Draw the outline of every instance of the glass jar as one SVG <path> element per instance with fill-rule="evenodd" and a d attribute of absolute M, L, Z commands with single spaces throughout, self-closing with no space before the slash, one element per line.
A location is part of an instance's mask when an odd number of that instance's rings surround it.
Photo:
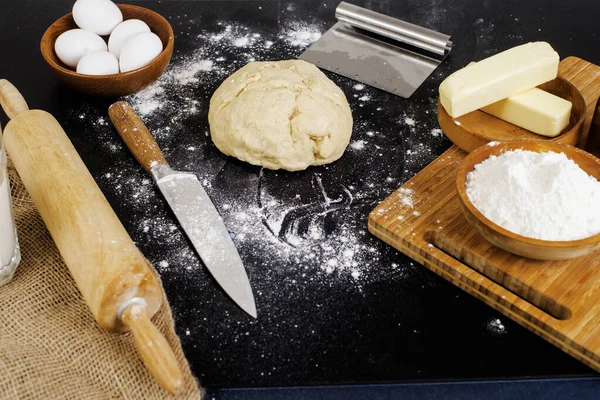
<path fill-rule="evenodd" d="M 7 170 L 7 159 L 2 140 L 2 131 L 0 125 L 0 285 L 7 283 L 11 280 L 19 263 L 21 258 L 17 235 L 14 221 L 9 180 Z"/>

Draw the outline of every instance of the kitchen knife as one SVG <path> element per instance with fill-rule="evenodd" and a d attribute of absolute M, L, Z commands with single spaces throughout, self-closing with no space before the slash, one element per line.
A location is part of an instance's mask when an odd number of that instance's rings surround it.
<path fill-rule="evenodd" d="M 257 314 L 251 286 L 245 270 L 236 248 L 218 212 L 195 174 L 176 171 L 170 168 L 160 149 L 143 122 L 128 103 L 121 101 L 109 106 L 109 116 L 125 143 L 137 160 L 152 176 L 197 252 L 212 275 L 230 297 L 246 312 L 256 318 Z"/>

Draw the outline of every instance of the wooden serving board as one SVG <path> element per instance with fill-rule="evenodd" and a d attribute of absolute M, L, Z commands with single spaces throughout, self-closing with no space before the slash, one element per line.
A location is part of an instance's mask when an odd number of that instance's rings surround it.
<path fill-rule="evenodd" d="M 373 210 L 369 217 L 369 231 L 373 234 L 462 289 L 466 291 L 596 370 L 600 372 L 600 251 L 588 256 L 566 261 L 539 261 L 518 257 L 493 246 L 477 233 L 462 215 L 456 189 L 456 169 L 466 154 L 457 147 L 453 146 Z M 582 93 L 588 105 L 588 114 L 584 132 L 588 132 L 595 103 L 600 93 L 600 68 L 583 60 L 571 57 L 561 62 L 560 74 L 574 84 Z"/>

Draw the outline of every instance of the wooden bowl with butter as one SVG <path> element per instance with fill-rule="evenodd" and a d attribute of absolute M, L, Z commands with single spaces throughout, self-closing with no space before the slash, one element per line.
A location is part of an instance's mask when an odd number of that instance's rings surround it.
<path fill-rule="evenodd" d="M 566 241 L 553 241 L 536 239 L 520 235 L 503 228 L 486 217 L 474 205 L 467 194 L 467 175 L 479 164 L 491 156 L 498 156 L 505 152 L 519 149 L 537 152 L 549 152 L 564 153 L 567 157 L 575 162 L 586 173 L 600 180 L 600 160 L 591 154 L 575 147 L 547 140 L 519 140 L 517 141 L 501 142 L 485 145 L 477 149 L 467 156 L 459 166 L 456 179 L 459 201 L 464 215 L 474 228 L 487 240 L 498 247 L 508 252 L 524 257 L 541 260 L 563 260 L 583 256 L 600 249 L 600 233 L 583 239 Z"/>
<path fill-rule="evenodd" d="M 87 75 L 78 73 L 61 62 L 54 51 L 55 40 L 63 33 L 69 30 L 78 28 L 71 13 L 67 14 L 56 21 L 47 29 L 41 40 L 40 49 L 44 59 L 56 77 L 64 84 L 76 90 L 87 94 L 101 96 L 122 96 L 131 94 L 143 89 L 158 79 L 165 71 L 171 59 L 174 45 L 174 34 L 172 28 L 167 20 L 156 12 L 139 6 L 119 4 L 117 5 L 123 14 L 124 20 L 137 19 L 144 21 L 161 40 L 163 45 L 163 51 L 152 61 L 148 65 L 131 71 L 108 75 Z"/>
<path fill-rule="evenodd" d="M 586 114 L 586 103 L 580 92 L 568 81 L 560 76 L 553 80 L 542 84 L 538 88 L 572 102 L 571 115 L 567 126 L 557 137 L 544 137 L 510 123 L 479 110 L 474 111 L 457 118 L 450 117 L 438 99 L 438 120 L 440 127 L 448 138 L 464 151 L 470 152 L 492 141 L 503 142 L 513 140 L 539 140 L 576 146 L 581 134 Z"/>

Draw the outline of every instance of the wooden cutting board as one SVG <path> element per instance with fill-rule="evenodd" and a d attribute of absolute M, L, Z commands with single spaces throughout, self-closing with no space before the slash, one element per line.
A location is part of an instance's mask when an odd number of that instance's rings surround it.
<path fill-rule="evenodd" d="M 481 237 L 462 215 L 456 190 L 456 168 L 466 155 L 459 147 L 453 146 L 373 210 L 369 217 L 369 231 L 373 234 L 462 289 L 466 291 L 596 370 L 600 372 L 600 251 L 588 256 L 566 261 L 539 261 L 522 258 L 500 250 Z M 600 67 L 580 59 L 571 57 L 561 62 L 559 72 L 580 90 L 589 108 L 584 132 L 588 132 L 595 104 L 600 94 Z"/>

